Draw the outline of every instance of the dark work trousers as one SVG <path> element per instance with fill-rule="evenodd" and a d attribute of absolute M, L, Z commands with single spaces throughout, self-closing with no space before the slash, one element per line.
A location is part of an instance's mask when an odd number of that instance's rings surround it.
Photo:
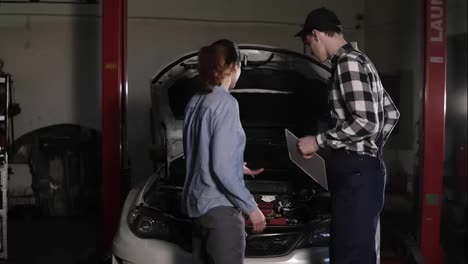
<path fill-rule="evenodd" d="M 240 211 L 234 207 L 220 206 L 212 209 L 203 215 L 194 219 L 192 238 L 192 256 L 193 264 L 244 264 L 245 238 L 245 225 L 243 217 Z"/>
<path fill-rule="evenodd" d="M 380 152 L 377 158 L 366 155 L 360 155 L 356 153 L 344 150 L 333 150 L 327 162 L 327 170 L 330 186 L 332 205 L 331 240 L 330 243 L 330 261 L 334 264 L 373 264 L 377 263 L 376 240 L 376 231 L 382 209 L 384 202 L 384 193 L 386 178 L 386 173 L 385 166 Z"/>

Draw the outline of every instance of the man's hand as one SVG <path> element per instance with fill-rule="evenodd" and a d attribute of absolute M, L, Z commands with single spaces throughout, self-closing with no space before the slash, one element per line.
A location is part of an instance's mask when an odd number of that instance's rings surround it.
<path fill-rule="evenodd" d="M 266 219 L 265 217 L 259 208 L 257 206 L 256 210 L 249 214 L 249 218 L 252 223 L 253 227 L 253 232 L 255 233 L 259 233 L 263 231 L 265 229 L 266 225 Z"/>
<path fill-rule="evenodd" d="M 311 158 L 313 153 L 317 152 L 319 150 L 319 146 L 318 144 L 315 136 L 305 136 L 307 137 L 300 138 L 297 145 L 299 151 L 303 156 L 304 158 L 309 159 Z"/>
<path fill-rule="evenodd" d="M 256 170 L 252 170 L 246 166 L 247 164 L 248 163 L 244 162 L 243 172 L 245 175 L 249 175 L 253 177 L 254 177 L 259 174 L 263 172 L 264 170 L 264 168 L 261 168 Z"/>

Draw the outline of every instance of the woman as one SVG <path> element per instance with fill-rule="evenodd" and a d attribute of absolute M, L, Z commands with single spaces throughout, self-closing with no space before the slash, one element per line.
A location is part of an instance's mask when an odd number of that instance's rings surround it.
<path fill-rule="evenodd" d="M 246 188 L 243 181 L 243 173 L 255 175 L 263 171 L 263 169 L 252 171 L 245 166 L 243 159 L 246 137 L 241 125 L 237 100 L 227 91 L 235 87 L 241 73 L 240 65 L 241 55 L 236 45 L 228 40 L 220 40 L 201 49 L 198 58 L 198 64 L 199 76 L 204 84 L 203 89 L 193 96 L 186 107 L 184 122 L 184 148 L 187 171 L 183 194 L 183 205 L 188 215 L 194 219 L 193 236 L 193 264 L 207 263 L 214 264 L 242 264 L 244 260 L 245 240 L 245 225 L 242 213 L 247 214 L 252 222 L 254 232 L 262 232 L 266 225 L 265 218 L 259 209 L 253 197 Z"/>

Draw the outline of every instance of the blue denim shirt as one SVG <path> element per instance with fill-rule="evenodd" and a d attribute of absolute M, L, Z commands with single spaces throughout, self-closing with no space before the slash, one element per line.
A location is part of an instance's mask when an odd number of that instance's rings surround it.
<path fill-rule="evenodd" d="M 227 91 L 223 87 L 218 86 L 209 94 L 197 94 L 192 97 L 187 106 L 185 112 L 183 136 L 184 140 L 184 149 L 186 164 L 186 176 L 184 187 L 182 205 L 189 217 L 199 217 L 212 208 L 220 206 L 235 206 L 245 214 L 249 214 L 255 210 L 257 205 L 252 195 L 245 186 L 243 178 L 243 159 L 246 140 L 245 134 L 240 121 L 239 110 L 237 100 Z"/>

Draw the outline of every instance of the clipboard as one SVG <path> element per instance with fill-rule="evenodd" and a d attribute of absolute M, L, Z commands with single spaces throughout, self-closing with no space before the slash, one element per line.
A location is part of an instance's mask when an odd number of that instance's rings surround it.
<path fill-rule="evenodd" d="M 294 134 L 287 129 L 285 129 L 285 135 L 289 154 L 290 160 L 294 163 L 323 188 L 328 191 L 328 186 L 326 170 L 325 163 L 324 159 L 318 154 L 314 153 L 310 159 L 303 158 L 297 147 L 297 144 L 299 140 Z"/>

